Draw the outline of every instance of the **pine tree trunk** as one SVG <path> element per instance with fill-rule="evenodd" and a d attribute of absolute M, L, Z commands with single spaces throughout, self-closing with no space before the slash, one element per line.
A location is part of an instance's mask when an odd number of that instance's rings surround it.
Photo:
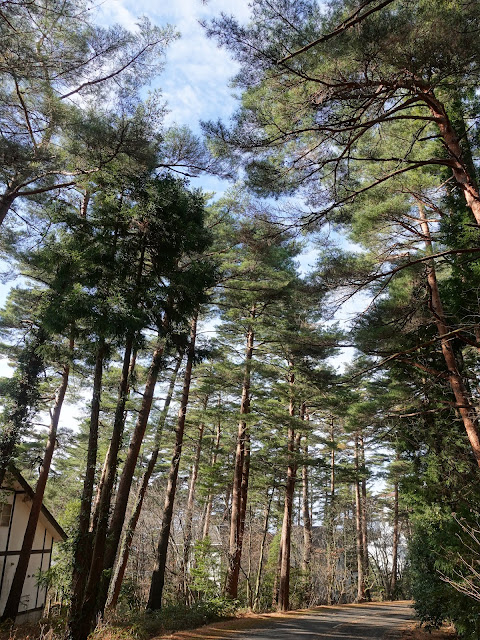
<path fill-rule="evenodd" d="M 159 341 L 155 348 L 147 375 L 142 401 L 120 478 L 113 512 L 106 540 L 103 564 L 103 572 L 98 591 L 97 602 L 97 611 L 103 612 L 108 595 L 108 583 L 115 561 L 125 519 L 129 497 L 138 458 L 148 422 L 159 372 L 161 367 L 164 349 L 163 341 Z"/>
<path fill-rule="evenodd" d="M 213 499 L 213 492 L 209 490 L 205 512 L 204 522 L 203 527 L 203 534 L 202 536 L 204 540 L 209 535 L 211 515 Z M 219 416 L 217 424 L 217 429 L 216 438 L 212 455 L 211 462 L 211 467 L 213 467 L 216 463 L 219 450 L 220 446 L 221 432 L 221 421 Z M 220 405 L 220 396 L 219 398 L 219 407 Z"/>
<path fill-rule="evenodd" d="M 260 601 L 260 591 L 262 571 L 267 537 L 268 533 L 268 527 L 272 501 L 275 490 L 275 481 L 274 479 L 272 490 L 269 496 L 267 491 L 267 500 L 265 508 L 263 529 L 262 538 L 260 549 L 259 562 L 257 570 L 253 600 L 253 610 L 256 611 L 259 609 Z"/>
<path fill-rule="evenodd" d="M 98 443 L 99 418 L 103 372 L 103 364 L 106 348 L 105 341 L 100 339 L 97 346 L 93 385 L 93 394 L 91 406 L 89 435 L 85 476 L 81 501 L 77 535 L 75 542 L 73 570 L 72 577 L 72 592 L 71 605 L 68 626 L 68 635 L 72 640 L 76 637 L 77 629 L 83 617 L 82 610 L 82 605 L 88 574 L 90 553 L 89 555 L 88 550 L 91 545 L 91 537 L 89 533 L 89 528 L 95 478 Z"/>
<path fill-rule="evenodd" d="M 362 474 L 361 483 L 362 513 L 362 536 L 364 580 L 367 584 L 369 573 L 368 536 L 367 496 L 366 468 L 364 443 L 363 434 L 359 433 L 359 441 L 361 461 L 361 470 Z M 371 601 L 371 596 L 370 589 L 365 585 L 365 594 L 367 601 Z"/>
<path fill-rule="evenodd" d="M 235 456 L 230 528 L 228 563 L 225 592 L 226 596 L 233 599 L 237 599 L 242 547 L 242 527 L 241 522 L 242 500 L 242 485 L 247 479 L 247 491 L 248 489 L 248 478 L 245 478 L 245 443 L 248 436 L 247 431 L 247 423 L 241 419 L 238 426 L 237 443 Z M 251 366 L 254 344 L 254 334 L 253 327 L 249 326 L 247 336 L 246 355 L 240 414 L 245 416 L 250 410 L 250 388 Z M 255 306 L 251 311 L 251 319 L 255 318 Z M 246 503 L 242 506 L 246 508 Z"/>
<path fill-rule="evenodd" d="M 398 481 L 395 479 L 394 486 L 394 513 L 393 532 L 392 555 L 392 571 L 390 583 L 390 599 L 396 599 L 397 596 L 396 591 L 397 587 L 398 565 L 398 554 L 399 532 L 399 502 Z"/>
<path fill-rule="evenodd" d="M 100 480 L 97 485 L 96 494 L 93 506 L 90 529 L 92 532 L 96 531 L 99 514 L 100 505 L 100 501 L 104 488 L 109 466 L 108 467 L 111 456 L 111 441 L 107 450 L 107 451 L 102 469 Z M 128 382 L 131 378 L 135 369 L 137 353 L 135 349 L 131 357 L 128 375 Z M 128 397 L 130 391 L 129 382 L 127 383 L 126 396 Z M 124 412 L 124 420 L 126 420 L 126 412 Z"/>
<path fill-rule="evenodd" d="M 168 478 L 162 523 L 157 549 L 155 566 L 153 571 L 147 607 L 148 610 L 161 610 L 168 547 L 179 467 L 182 449 L 190 387 L 195 350 L 195 344 L 197 328 L 197 314 L 194 315 L 191 327 L 191 334 L 186 367 L 185 371 L 183 389 L 178 418 L 174 451 Z"/>
<path fill-rule="evenodd" d="M 178 373 L 183 358 L 181 354 L 177 359 L 175 367 L 171 377 L 161 416 L 160 416 L 155 437 L 155 443 L 137 495 L 136 502 L 128 523 L 121 546 L 121 550 L 119 556 L 111 582 L 111 593 L 108 603 L 108 608 L 113 609 L 117 606 L 118 599 L 127 565 L 132 542 L 138 521 L 140 516 L 149 482 L 155 468 L 159 454 L 161 437 L 168 413 L 171 402 Z"/>
<path fill-rule="evenodd" d="M 281 556 L 278 605 L 281 611 L 289 611 L 290 569 L 291 535 L 293 504 L 296 475 L 295 446 L 295 434 L 293 420 L 295 410 L 294 405 L 294 381 L 293 362 L 289 363 L 290 372 L 289 376 L 290 394 L 289 415 L 291 419 L 289 423 L 287 442 L 287 451 L 288 463 L 282 528 L 281 541 L 281 547 L 282 551 Z"/>
<path fill-rule="evenodd" d="M 355 476 L 354 484 L 355 500 L 355 508 L 356 540 L 357 562 L 357 602 L 365 602 L 365 589 L 364 568 L 362 530 L 362 514 L 361 491 L 361 485 L 359 475 L 359 438 L 357 433 L 355 436 L 354 462 Z"/>
<path fill-rule="evenodd" d="M 326 506 L 327 516 L 327 590 L 327 604 L 332 604 L 333 598 L 333 586 L 335 579 L 335 573 L 336 569 L 334 563 L 336 563 L 336 557 L 334 553 L 335 543 L 335 452 L 335 443 L 334 420 L 332 416 L 330 428 L 330 485 L 329 502 Z"/>
<path fill-rule="evenodd" d="M 68 384 L 70 369 L 70 364 L 65 364 L 63 368 L 62 381 L 57 391 L 55 403 L 52 413 L 47 444 L 33 500 L 18 562 L 4 611 L 1 620 L 15 620 L 20 603 L 24 583 L 27 572 L 36 531 L 43 501 L 44 494 L 53 455 L 55 449 L 57 432 L 60 416 Z M 70 341 L 70 353 L 73 353 L 73 337 Z"/>
<path fill-rule="evenodd" d="M 309 479 L 307 462 L 309 455 L 308 440 L 305 436 L 304 453 L 305 462 L 302 466 L 302 507 L 303 529 L 303 536 L 304 542 L 302 564 L 302 570 L 308 578 L 310 574 L 310 569 L 312 550 L 313 545 L 312 540 L 312 523 L 310 515 L 309 500 Z"/>
<path fill-rule="evenodd" d="M 16 194 L 12 193 L 11 189 L 6 189 L 4 193 L 0 197 L 0 225 L 3 223 L 12 205 L 16 198 Z"/>
<path fill-rule="evenodd" d="M 272 589 L 272 608 L 274 609 L 278 607 L 279 599 L 279 584 L 280 574 L 282 562 L 282 554 L 283 550 L 282 541 L 280 541 L 278 556 L 277 562 Z"/>
<path fill-rule="evenodd" d="M 190 549 L 192 540 L 193 516 L 196 484 L 201 456 L 204 430 L 205 426 L 204 422 L 201 422 L 198 429 L 198 434 L 197 441 L 190 479 L 185 516 L 184 535 L 183 562 L 184 584 L 184 592 L 187 599 L 188 592 L 188 578 L 187 578 L 190 556 Z M 203 411 L 206 412 L 208 401 L 208 395 L 204 399 Z"/>
<path fill-rule="evenodd" d="M 449 332 L 437 282 L 434 259 L 426 264 L 427 274 L 427 280 L 430 291 L 430 301 L 431 309 L 440 339 L 442 352 L 448 371 L 448 379 L 456 400 L 461 417 L 478 466 L 480 466 L 480 433 L 476 411 L 471 402 L 465 383 L 461 374 L 451 340 L 448 336 Z M 423 204 L 419 203 L 419 210 L 422 229 L 425 239 L 425 244 L 428 254 L 433 253 L 432 242 L 428 222 L 425 215 Z"/>
<path fill-rule="evenodd" d="M 464 195 L 465 201 L 467 205 L 471 210 L 478 225 L 480 225 L 480 195 L 476 181 L 472 175 L 464 158 L 464 154 L 460 142 L 459 138 L 451 123 L 444 106 L 435 96 L 430 88 L 422 95 L 436 121 L 445 145 L 446 149 L 451 161 L 452 172 L 457 184 Z"/>

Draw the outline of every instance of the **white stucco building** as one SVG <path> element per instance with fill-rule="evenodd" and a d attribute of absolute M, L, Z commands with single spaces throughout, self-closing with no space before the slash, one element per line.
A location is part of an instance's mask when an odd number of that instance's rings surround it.
<path fill-rule="evenodd" d="M 4 609 L 16 568 L 31 507 L 34 491 L 17 470 L 7 473 L 4 484 L 1 488 L 0 501 L 0 615 Z M 66 534 L 47 508 L 43 504 L 36 531 L 34 542 L 22 593 L 17 622 L 33 621 L 40 617 L 44 607 L 46 598 L 46 589 L 37 584 L 37 577 L 40 570 L 44 571 L 50 568 L 53 544 L 66 539 Z"/>

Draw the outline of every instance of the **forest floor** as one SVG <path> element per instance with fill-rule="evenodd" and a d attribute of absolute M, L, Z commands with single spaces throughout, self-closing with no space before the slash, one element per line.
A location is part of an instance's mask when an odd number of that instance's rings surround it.
<path fill-rule="evenodd" d="M 423 628 L 419 628 L 417 623 L 412 624 L 411 628 L 406 630 L 401 637 L 404 640 L 457 640 L 457 636 L 454 630 L 451 626 L 444 626 L 438 630 L 428 631 Z"/>

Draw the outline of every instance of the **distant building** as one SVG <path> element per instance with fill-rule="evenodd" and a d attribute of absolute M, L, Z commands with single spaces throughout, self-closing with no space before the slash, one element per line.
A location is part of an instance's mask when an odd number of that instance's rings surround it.
<path fill-rule="evenodd" d="M 6 476 L 4 484 L 1 488 L 0 503 L 0 614 L 3 612 L 8 596 L 16 568 L 31 508 L 34 491 L 18 471 L 12 470 Z M 40 618 L 45 605 L 46 595 L 46 589 L 37 584 L 38 571 L 46 571 L 51 565 L 53 543 L 67 539 L 66 534 L 47 508 L 43 505 L 37 526 L 34 542 L 22 593 L 21 601 L 16 621 L 20 623 L 34 621 Z"/>

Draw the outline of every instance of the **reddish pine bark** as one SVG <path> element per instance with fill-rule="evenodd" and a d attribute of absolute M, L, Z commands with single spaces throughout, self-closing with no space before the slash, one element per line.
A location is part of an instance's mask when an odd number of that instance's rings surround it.
<path fill-rule="evenodd" d="M 447 324 L 437 281 L 434 261 L 433 259 L 426 264 L 427 276 L 427 281 L 430 291 L 430 305 L 440 340 L 442 352 L 448 372 L 448 379 L 456 400 L 459 412 L 478 466 L 480 466 L 480 435 L 477 412 L 472 404 L 464 381 L 460 371 L 455 353 L 453 349 L 452 342 L 449 337 L 450 329 Z M 424 235 L 427 252 L 431 254 L 433 250 L 430 232 L 423 205 L 419 203 L 419 208 L 422 230 Z"/>

